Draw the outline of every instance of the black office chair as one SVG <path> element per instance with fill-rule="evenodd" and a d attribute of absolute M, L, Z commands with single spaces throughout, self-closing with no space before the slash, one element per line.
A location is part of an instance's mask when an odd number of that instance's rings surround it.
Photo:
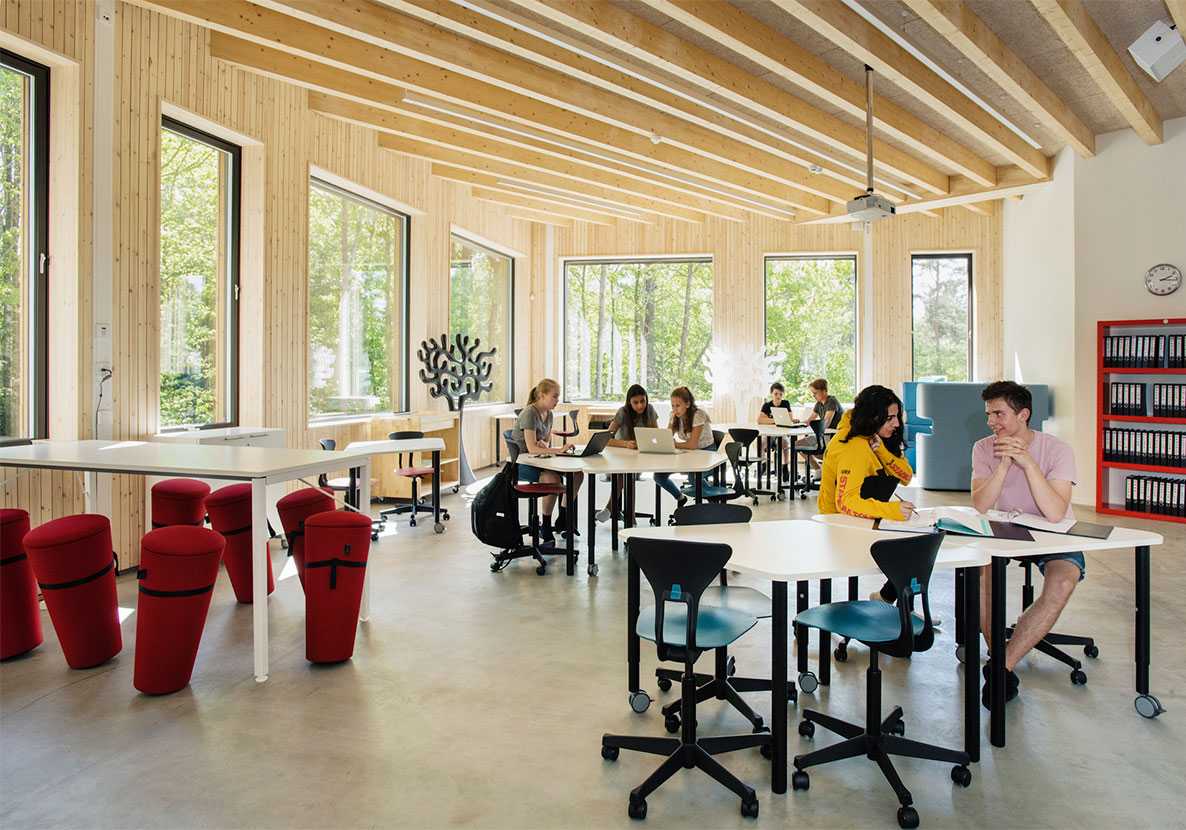
<path fill-rule="evenodd" d="M 720 468 L 701 475 L 707 480 L 702 481 L 701 490 L 701 497 L 704 502 L 715 503 L 722 503 L 749 495 L 749 491 L 744 489 L 740 467 L 741 445 L 733 440 L 725 445 L 726 456 L 734 471 L 734 484 L 731 488 L 720 474 Z M 696 497 L 695 481 L 685 483 L 680 489 L 683 494 L 690 498 Z M 668 524 L 674 524 L 673 520 L 669 519 Z"/>
<path fill-rule="evenodd" d="M 1057 647 L 1065 645 L 1082 647 L 1086 657 L 1094 659 L 1098 657 L 1099 651 L 1093 638 L 1089 637 L 1063 634 L 1051 631 L 1033 648 L 1071 668 L 1070 679 L 1073 685 L 1082 685 L 1087 683 L 1087 675 L 1082 669 L 1082 663 L 1074 657 Z M 1025 580 L 1022 591 L 1022 608 L 1023 612 L 1034 603 L 1034 588 L 1032 580 L 1032 569 L 1035 563 L 1030 558 L 1019 558 L 1019 563 L 1024 570 Z M 1006 630 L 1007 639 L 1013 635 L 1014 627 L 1010 626 Z"/>
<path fill-rule="evenodd" d="M 417 464 L 414 452 L 399 452 L 397 456 L 396 476 L 410 479 L 411 495 L 408 503 L 380 511 L 380 517 L 385 519 L 389 516 L 410 513 L 410 526 L 415 528 L 417 513 L 433 513 L 433 505 L 422 503 L 422 497 L 419 492 L 419 486 L 422 480 L 435 474 L 432 465 Z M 389 433 L 388 440 L 415 440 L 424 438 L 424 432 L 408 430 Z M 441 520 L 448 520 L 448 510 L 441 509 Z"/>
<path fill-rule="evenodd" d="M 578 420 L 579 416 L 579 409 L 574 409 L 567 414 L 567 423 L 564 429 L 551 431 L 553 436 L 563 439 L 573 438 L 579 434 Z"/>
<path fill-rule="evenodd" d="M 826 428 L 823 419 L 819 418 L 809 423 L 815 434 L 813 442 L 796 448 L 796 454 L 802 457 L 804 470 L 803 484 L 797 482 L 793 485 L 799 490 L 800 499 L 806 499 L 809 491 L 818 490 L 820 486 L 820 479 L 812 479 L 809 459 L 813 457 L 822 460 L 826 450 L 827 440 Z M 794 465 L 797 473 L 798 462 Z"/>
<path fill-rule="evenodd" d="M 750 721 L 756 731 L 765 729 L 763 720 L 739 695 L 746 692 L 768 692 L 773 688 L 769 679 L 735 677 L 735 662 L 725 648 L 717 649 L 714 675 L 696 674 L 696 703 L 712 698 L 728 701 L 739 713 Z M 727 570 L 721 570 L 720 585 L 707 587 L 701 595 L 701 603 L 708 606 L 722 607 L 740 611 L 761 620 L 772 617 L 772 603 L 769 597 L 754 588 L 727 585 Z M 750 522 L 752 510 L 745 505 L 704 503 L 700 505 L 687 505 L 674 511 L 671 523 L 676 526 Z M 679 712 L 682 702 L 677 701 L 663 708 L 666 729 L 673 733 L 680 729 Z M 656 674 L 659 689 L 665 692 L 670 690 L 673 682 L 681 678 L 681 671 L 657 667 Z M 788 698 L 792 704 L 797 701 L 797 688 L 788 683 Z"/>
<path fill-rule="evenodd" d="M 944 532 L 874 541 L 869 552 L 899 593 L 896 605 L 870 600 L 829 603 L 811 608 L 797 615 L 794 624 L 840 634 L 865 643 L 870 649 L 870 661 L 867 673 L 866 723 L 863 727 L 811 710 L 804 711 L 798 734 L 812 739 L 816 723 L 846 739 L 841 742 L 794 759 L 793 790 L 807 790 L 811 782 L 805 768 L 863 755 L 876 762 L 895 791 L 901 805 L 896 816 L 902 828 L 918 828 L 920 818 L 912 805 L 912 796 L 894 769 L 890 756 L 894 755 L 955 763 L 950 775 L 953 781 L 964 787 L 970 786 L 969 754 L 903 738 L 905 727 L 902 708 L 896 706 L 885 719 L 881 719 L 881 690 L 880 653 L 906 658 L 933 646 L 934 634 L 929 606 L 928 585 Z M 921 619 L 909 612 L 914 598 L 921 598 L 923 614 Z"/>
<path fill-rule="evenodd" d="M 351 493 L 351 480 L 349 476 L 330 479 L 327 474 L 323 473 L 318 476 L 318 486 L 336 493 L 343 493 L 345 498 Z M 381 514 L 378 519 L 372 519 L 372 530 L 371 537 L 372 541 L 378 541 L 380 532 L 386 529 L 386 518 Z M 319 444 L 322 450 L 331 452 L 336 451 L 336 440 L 329 438 L 319 439 Z M 354 505 L 360 509 L 359 505 Z"/>
<path fill-rule="evenodd" d="M 540 529 L 538 513 L 538 499 L 550 495 L 563 496 L 566 487 L 561 483 L 549 483 L 541 482 L 531 483 L 518 481 L 518 470 L 517 459 L 520 453 L 519 447 L 512 439 L 513 430 L 505 430 L 503 436 L 507 452 L 508 464 L 514 468 L 514 483 L 513 487 L 517 500 L 527 499 L 529 508 L 529 521 L 527 526 L 520 526 L 520 531 L 530 533 L 531 537 L 531 546 L 523 545 L 494 554 L 494 562 L 489 566 L 493 572 L 500 572 L 514 559 L 530 557 L 537 561 L 536 573 L 541 576 L 546 574 L 547 564 L 545 557 L 545 549 L 540 543 Z M 552 555 L 566 554 L 566 551 L 553 548 L 546 553 Z"/>
<path fill-rule="evenodd" d="M 694 663 L 704 651 L 725 648 L 757 624 L 757 619 L 740 611 L 701 604 L 702 594 L 729 560 L 732 550 L 726 545 L 637 538 L 627 540 L 626 550 L 640 568 L 654 592 L 655 607 L 640 612 L 636 628 L 638 636 L 656 643 L 659 660 L 683 662 L 681 711 L 682 733 L 680 737 L 646 737 L 605 734 L 602 739 L 601 757 L 616 762 L 622 749 L 668 756 L 644 782 L 629 793 L 628 814 L 633 819 L 645 819 L 647 811 L 646 797 L 682 768 L 698 768 L 741 797 L 741 815 L 755 819 L 758 815 L 758 802 L 755 791 L 731 773 L 711 756 L 751 747 L 771 746 L 771 734 L 764 733 L 698 738 L 696 732 L 696 689 Z"/>
<path fill-rule="evenodd" d="M 750 449 L 755 442 L 759 435 L 758 430 L 741 428 L 731 428 L 729 432 L 730 437 L 744 449 L 745 455 L 734 467 L 741 470 L 744 474 L 744 487 L 746 496 L 751 498 L 754 506 L 758 505 L 760 496 L 769 496 L 772 501 L 776 500 L 777 494 L 773 491 L 750 487 L 750 472 L 752 468 L 755 473 L 757 482 L 759 486 L 766 462 L 761 452 L 757 457 L 751 458 Z M 736 486 L 741 489 L 741 482 L 737 481 Z"/>

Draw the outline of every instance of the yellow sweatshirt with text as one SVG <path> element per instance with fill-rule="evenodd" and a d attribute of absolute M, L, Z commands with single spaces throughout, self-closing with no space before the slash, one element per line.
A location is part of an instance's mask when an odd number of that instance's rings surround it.
<path fill-rule="evenodd" d="M 860 497 L 863 480 L 884 471 L 906 485 L 912 480 L 913 472 L 905 457 L 893 455 L 883 444 L 874 451 L 865 438 L 855 438 L 846 442 L 842 440 L 848 436 L 851 426 L 851 410 L 844 414 L 835 434 L 828 443 L 825 452 L 817 507 L 822 514 L 840 513 L 871 519 L 882 518 L 901 521 L 905 519 L 899 501 L 884 502 Z"/>

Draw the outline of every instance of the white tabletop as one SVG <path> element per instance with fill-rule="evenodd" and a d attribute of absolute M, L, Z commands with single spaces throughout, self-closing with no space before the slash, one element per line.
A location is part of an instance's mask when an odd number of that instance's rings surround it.
<path fill-rule="evenodd" d="M 778 581 L 810 580 L 854 576 L 881 576 L 882 572 L 869 553 L 871 544 L 879 538 L 901 538 L 902 534 L 886 532 L 871 532 L 861 528 L 841 526 L 803 520 L 779 520 L 729 524 L 631 528 L 621 532 L 624 538 L 667 539 L 728 544 L 733 552 L 728 564 L 729 569 Z M 943 569 L 981 566 L 989 563 L 989 553 L 948 538 L 941 549 L 934 568 Z"/>
<path fill-rule="evenodd" d="M 797 425 L 785 427 L 774 424 L 761 424 L 754 422 L 747 423 L 738 422 L 734 423 L 713 424 L 714 428 L 728 433 L 733 428 L 755 430 L 762 437 L 786 437 L 795 436 L 796 438 L 814 435 L 813 429 L 806 425 Z"/>
<path fill-rule="evenodd" d="M 990 557 L 1013 557 L 1042 555 L 1080 551 L 1097 551 L 1130 549 L 1139 546 L 1151 546 L 1163 544 L 1164 540 L 1161 535 L 1148 531 L 1119 527 L 1114 527 L 1107 540 L 1030 530 L 1033 541 L 961 536 L 948 536 L 948 541 L 959 539 L 959 544 L 983 551 Z M 879 536 L 888 534 L 901 535 L 894 531 L 873 531 L 873 520 L 838 514 L 818 514 L 813 517 L 813 521 L 829 526 L 856 529 Z M 975 510 L 967 509 L 975 516 Z"/>
<path fill-rule="evenodd" d="M 192 442 L 196 439 L 218 439 L 231 440 L 249 437 L 259 437 L 270 434 L 284 432 L 282 428 L 235 426 L 222 428 L 179 430 L 159 433 L 153 436 L 154 441 L 165 441 Z"/>
<path fill-rule="evenodd" d="M 388 439 L 351 442 L 342 452 L 349 454 L 356 454 L 369 455 L 408 452 L 424 452 L 441 451 L 445 449 L 445 441 L 440 438 L 421 438 L 419 439 L 410 439 L 394 440 Z"/>
<path fill-rule="evenodd" d="M 537 458 L 521 452 L 517 460 L 518 464 L 556 472 L 569 472 L 582 471 L 594 474 L 625 474 L 654 472 L 667 473 L 702 473 L 716 468 L 728 460 L 724 452 L 705 450 L 684 450 L 675 454 L 645 453 L 625 448 L 607 447 L 602 453 L 584 458 L 569 456 L 549 456 Z"/>

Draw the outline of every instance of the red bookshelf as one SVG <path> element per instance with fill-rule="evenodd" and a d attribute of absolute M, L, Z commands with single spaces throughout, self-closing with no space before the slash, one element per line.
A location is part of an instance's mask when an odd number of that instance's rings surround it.
<path fill-rule="evenodd" d="M 1109 413 L 1109 384 L 1113 382 L 1145 383 L 1146 399 L 1151 408 L 1153 383 L 1186 383 L 1186 368 L 1168 368 L 1165 354 L 1160 359 L 1161 367 L 1105 367 L 1105 337 L 1135 335 L 1186 335 L 1186 318 L 1164 318 L 1159 319 L 1099 321 L 1097 325 L 1097 465 L 1096 509 L 1099 513 L 1186 524 L 1186 517 L 1125 509 L 1125 480 L 1128 474 L 1146 474 L 1178 481 L 1186 481 L 1186 469 L 1180 467 L 1135 463 L 1104 459 L 1105 430 L 1118 424 L 1153 425 L 1175 432 L 1186 432 L 1171 427 L 1186 427 L 1186 417 L 1167 417 L 1147 415 L 1122 415 Z"/>

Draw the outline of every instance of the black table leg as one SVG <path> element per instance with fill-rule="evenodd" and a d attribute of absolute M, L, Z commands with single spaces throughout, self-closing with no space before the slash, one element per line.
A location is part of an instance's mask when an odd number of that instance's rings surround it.
<path fill-rule="evenodd" d="M 628 691 L 632 693 L 640 691 L 640 639 L 636 632 L 636 628 L 640 604 L 640 570 L 634 559 L 628 556 L 627 625 L 628 679 Z"/>
<path fill-rule="evenodd" d="M 611 488 L 611 550 L 617 552 L 619 548 L 619 528 L 621 488 L 619 474 L 610 474 Z"/>
<path fill-rule="evenodd" d="M 1006 746 L 1005 711 L 1005 663 L 1006 641 L 1005 633 L 1006 623 L 1006 569 L 1009 560 L 1004 557 L 993 557 L 991 565 L 991 584 L 992 598 L 990 659 L 992 663 L 992 708 L 990 720 L 990 740 L 993 746 L 1002 747 Z"/>
<path fill-rule="evenodd" d="M 848 577 L 848 601 L 855 601 L 859 599 L 859 577 Z"/>
<path fill-rule="evenodd" d="M 1149 695 L 1150 645 L 1150 554 L 1148 545 L 1135 548 L 1135 587 L 1136 591 L 1135 648 L 1135 678 L 1136 690 L 1139 695 Z"/>
<path fill-rule="evenodd" d="M 831 640 L 830 632 L 819 629 L 818 634 L 818 663 L 819 675 L 818 679 L 820 684 L 826 686 L 830 684 Z M 819 604 L 824 605 L 831 602 L 831 591 L 832 583 L 831 579 L 821 579 L 819 589 Z"/>
<path fill-rule="evenodd" d="M 788 748 L 787 742 L 788 708 L 788 590 L 786 581 L 775 581 L 772 585 L 772 726 L 773 751 L 772 791 L 779 794 L 787 792 Z"/>
<path fill-rule="evenodd" d="M 570 576 L 574 575 L 576 558 L 575 545 L 576 514 L 575 493 L 575 472 L 565 473 L 565 508 L 567 539 L 566 544 L 566 574 Z"/>
<path fill-rule="evenodd" d="M 433 469 L 432 486 L 432 495 L 434 522 L 434 528 L 439 527 L 441 523 L 441 463 L 439 450 L 432 451 L 432 465 Z M 413 504 L 413 511 L 415 511 L 415 504 Z"/>
<path fill-rule="evenodd" d="M 808 631 L 806 627 L 797 626 L 795 631 L 797 658 L 797 667 L 800 674 L 805 674 L 809 671 L 808 656 Z M 801 613 L 808 609 L 809 601 L 809 582 L 799 580 L 796 584 L 797 602 L 797 613 Z"/>
<path fill-rule="evenodd" d="M 625 478 L 624 485 L 625 489 L 624 496 L 625 508 L 624 525 L 627 529 L 636 527 L 636 482 L 633 474 L 628 474 Z"/>
<path fill-rule="evenodd" d="M 695 504 L 699 505 L 699 504 L 703 503 L 703 475 L 700 471 L 694 474 L 695 490 Z"/>
<path fill-rule="evenodd" d="M 596 514 L 597 510 L 596 501 L 596 474 L 591 474 L 587 476 L 588 496 L 587 537 L 587 571 L 589 576 L 596 576 L 598 571 L 595 559 L 595 548 Z"/>
<path fill-rule="evenodd" d="M 790 476 L 791 480 L 790 491 L 790 496 L 793 500 L 798 489 L 796 483 L 798 471 L 798 464 L 796 452 L 797 438 L 793 433 L 788 436 L 789 447 L 788 454 L 791 464 L 791 471 Z"/>
<path fill-rule="evenodd" d="M 965 598 L 964 582 L 966 569 L 956 569 L 955 578 L 955 638 L 956 646 L 965 646 L 965 652 L 967 643 L 964 608 Z"/>
<path fill-rule="evenodd" d="M 965 653 L 964 670 L 964 713 L 965 749 L 972 762 L 979 762 L 980 752 L 980 713 L 981 673 L 979 637 L 976 633 L 979 627 L 980 603 L 980 567 L 957 570 L 957 585 L 963 589 L 963 626 L 966 636 L 963 644 Z"/>

